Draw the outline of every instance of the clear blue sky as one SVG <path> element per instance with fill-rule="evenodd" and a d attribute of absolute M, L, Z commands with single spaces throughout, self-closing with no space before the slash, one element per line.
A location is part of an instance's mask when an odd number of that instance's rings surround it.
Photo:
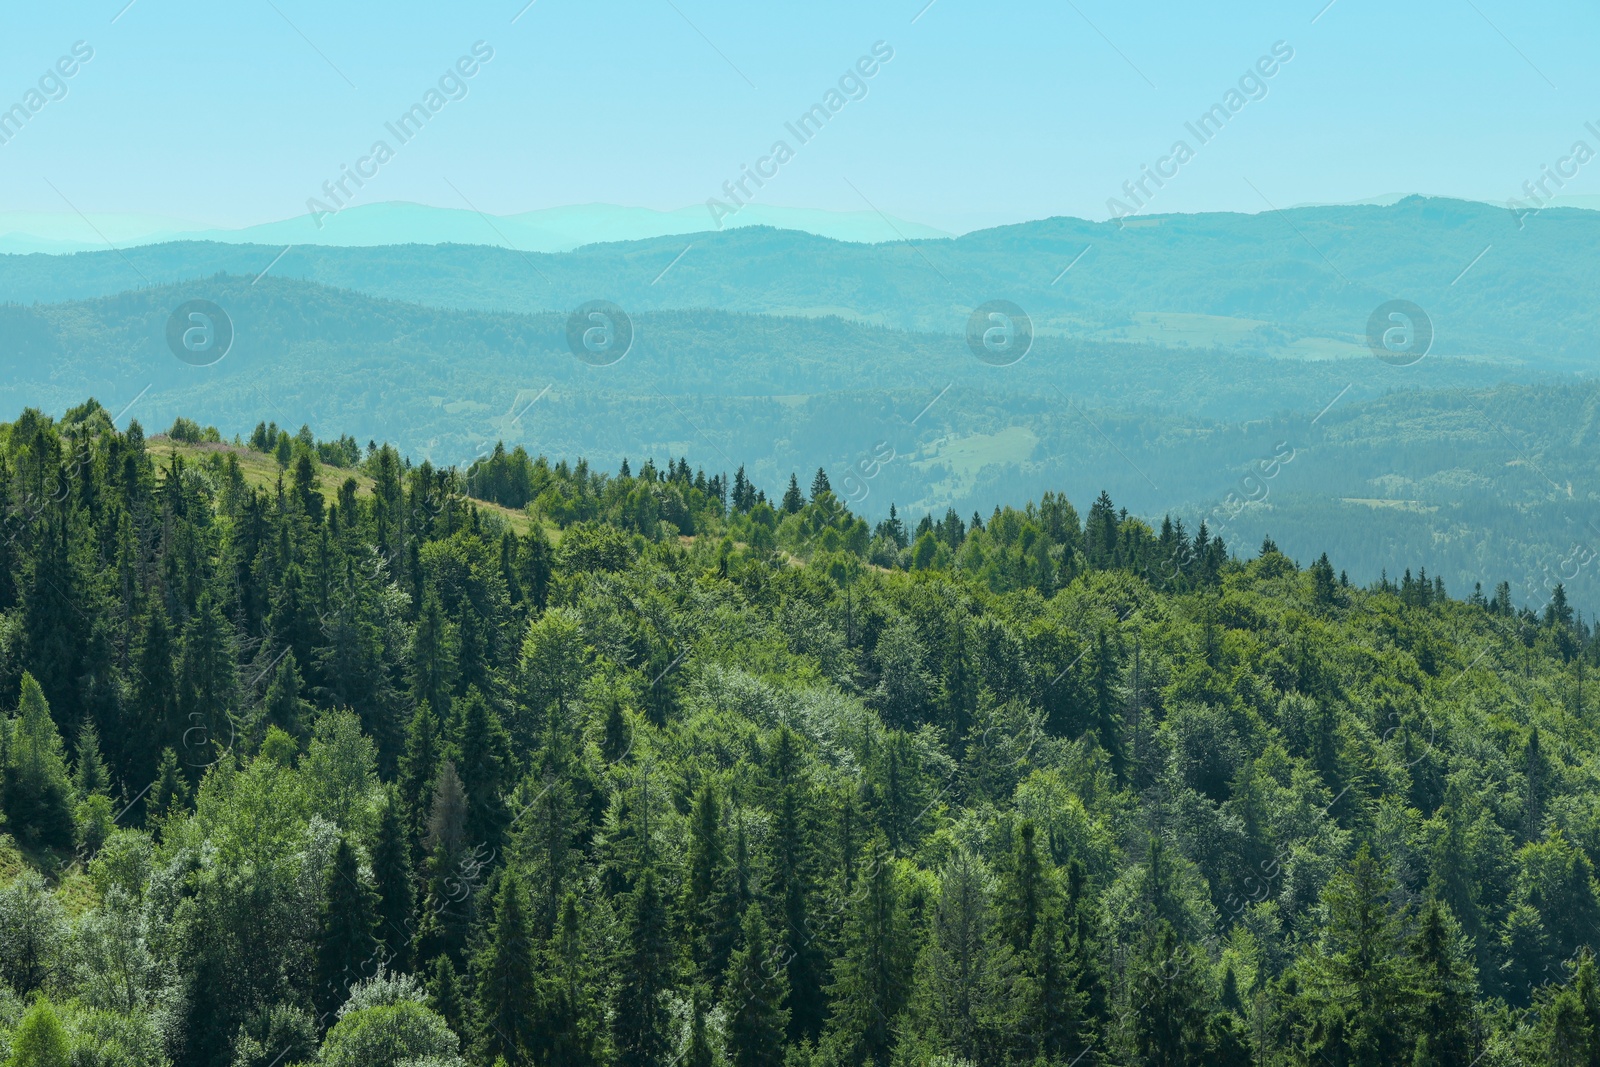
<path fill-rule="evenodd" d="M 293 216 L 451 66 L 482 39 L 496 55 L 360 193 L 360 202 L 404 200 L 504 213 L 590 201 L 670 209 L 705 202 L 881 39 L 895 56 L 758 195 L 765 204 L 851 210 L 871 204 L 889 213 L 956 229 L 1061 214 L 1107 218 L 1106 200 L 1186 134 L 1184 128 L 1281 39 L 1296 55 L 1159 193 L 1151 211 L 1244 210 L 1416 191 L 1501 201 L 1566 153 L 1589 119 L 1600 125 L 1600 70 L 1593 61 L 1600 14 L 1592 5 L 1495 0 L 1337 1 L 1312 23 L 1326 0 L 1198 5 L 1169 2 L 937 0 L 914 21 L 925 0 L 758 4 L 715 0 L 537 0 L 512 24 L 524 1 L 332 4 L 313 0 L 139 0 L 86 3 L 8 5 L 0 48 L 0 108 L 14 104 L 79 39 L 95 54 L 0 152 L 0 211 L 65 211 L 62 196 L 87 213 L 148 213 L 232 226 Z M 1600 193 L 1600 160 L 1569 181 L 1566 193 Z"/>

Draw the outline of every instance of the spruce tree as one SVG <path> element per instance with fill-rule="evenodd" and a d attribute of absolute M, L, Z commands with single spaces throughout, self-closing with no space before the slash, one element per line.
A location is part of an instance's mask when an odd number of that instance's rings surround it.
<path fill-rule="evenodd" d="M 828 991 L 834 1009 L 825 1041 L 834 1056 L 859 1064 L 871 1064 L 882 1067 L 890 1062 L 900 1018 L 908 1002 L 912 963 L 908 932 L 896 880 L 895 862 L 881 838 L 872 850 L 873 862 L 862 876 L 866 884 L 845 925 L 842 941 L 844 953 L 836 962 L 835 979 Z"/>
<path fill-rule="evenodd" d="M 145 783 L 155 779 L 164 749 L 180 745 L 183 728 L 177 706 L 177 683 L 174 671 L 175 655 L 171 632 L 161 598 L 155 597 L 150 604 L 138 642 L 131 680 L 132 691 L 126 723 L 126 734 L 121 740 L 125 757 L 121 763 L 125 781 Z M 154 810 L 147 803 L 144 810 Z"/>
<path fill-rule="evenodd" d="M 741 943 L 731 958 L 725 999 L 728 1003 L 728 1055 L 733 1067 L 783 1067 L 784 1045 L 789 1013 L 785 1005 L 787 990 L 783 972 L 768 955 L 768 930 L 759 905 L 752 903 L 745 908 L 741 931 Z"/>
<path fill-rule="evenodd" d="M 315 981 L 312 1000 L 324 1027 L 331 1025 L 333 1014 L 348 996 L 352 986 L 370 977 L 378 968 L 378 896 L 362 877 L 358 858 L 348 839 L 340 838 L 332 863 L 324 877 L 318 916 L 318 934 L 315 946 Z"/>
<path fill-rule="evenodd" d="M 561 917 L 555 935 L 544 947 L 541 954 L 543 983 L 539 1001 L 541 1016 L 535 1029 L 540 1036 L 540 1062 L 570 1067 L 597 1067 L 601 1060 L 601 1011 L 596 999 L 595 969 L 587 958 L 583 934 L 583 924 L 576 896 L 568 893 L 562 904 Z"/>
<path fill-rule="evenodd" d="M 725 967 L 731 946 L 724 936 L 726 916 L 720 910 L 725 882 L 728 876 L 728 859 L 721 822 L 721 807 L 714 788 L 706 782 L 696 795 L 690 818 L 690 835 L 688 859 L 688 877 L 685 884 L 684 913 L 692 940 L 694 957 L 707 981 L 715 985 Z"/>
<path fill-rule="evenodd" d="M 148 795 L 147 811 L 151 817 L 164 818 L 182 814 L 189 802 L 189 789 L 187 781 L 179 766 L 176 754 L 171 747 L 163 750 L 158 767 L 155 783 Z"/>
<path fill-rule="evenodd" d="M 810 496 L 814 500 L 825 493 L 831 493 L 831 486 L 824 469 L 819 467 L 811 483 Z"/>
<path fill-rule="evenodd" d="M 806 501 L 798 485 L 796 476 L 792 473 L 788 485 L 781 502 L 781 510 L 787 514 L 796 514 L 805 506 Z"/>
<path fill-rule="evenodd" d="M 12 833 L 33 847 L 68 847 L 73 842 L 72 787 L 62 750 L 62 744 L 43 691 L 31 673 L 23 673 L 18 713 L 10 726 L 4 771 L 4 811 Z"/>
<path fill-rule="evenodd" d="M 772 835 L 773 854 L 770 866 L 775 882 L 770 895 L 779 902 L 782 917 L 775 940 L 779 946 L 789 990 L 789 1013 L 787 1040 L 792 1045 L 804 1041 L 815 1042 L 820 1035 L 826 1014 L 826 998 L 824 992 L 826 962 L 813 926 L 814 862 L 808 827 L 804 824 L 797 785 L 783 787 Z"/>
<path fill-rule="evenodd" d="M 668 1062 L 670 1046 L 665 995 L 670 981 L 672 966 L 672 951 L 667 914 L 654 870 L 647 867 L 639 877 L 629 905 L 620 974 L 615 996 L 612 1029 L 613 1044 L 621 1062 L 633 1067 L 661 1067 Z"/>
<path fill-rule="evenodd" d="M 467 800 L 465 831 L 470 846 L 479 846 L 491 853 L 502 850 L 509 817 L 504 797 L 510 788 L 510 741 L 498 717 L 478 690 L 472 687 L 454 706 L 455 735 L 452 751 Z"/>
<path fill-rule="evenodd" d="M 1469 1063 L 1476 1058 L 1474 1045 L 1476 981 L 1459 941 L 1459 930 L 1447 907 L 1436 900 L 1430 900 L 1426 906 L 1410 946 L 1410 954 L 1415 963 L 1417 976 L 1416 991 L 1421 1000 L 1420 1032 L 1426 1037 L 1427 1057 L 1423 1057 L 1420 1043 L 1418 1057 L 1438 1064 Z"/>
<path fill-rule="evenodd" d="M 378 896 L 378 935 L 385 944 L 392 968 L 400 970 L 408 970 L 414 930 L 413 922 L 414 894 L 410 836 L 404 826 L 399 799 L 394 789 L 389 787 L 374 840 L 370 848 L 374 881 Z"/>
<path fill-rule="evenodd" d="M 1133 977 L 1133 1038 L 1141 1062 L 1149 1067 L 1199 1067 L 1203 1061 L 1207 1019 L 1203 1002 L 1204 995 L 1191 945 L 1180 941 L 1171 924 L 1158 918 L 1147 928 Z"/>
<path fill-rule="evenodd" d="M 430 1008 L 441 1017 L 458 1037 L 467 1035 L 466 1008 L 461 988 L 461 980 L 454 964 L 448 955 L 439 955 L 434 959 L 428 974 L 428 1000 Z"/>
<path fill-rule="evenodd" d="M 441 755 L 440 723 L 431 706 L 425 703 L 418 706 L 408 727 L 405 748 L 400 758 L 398 786 L 399 798 L 404 810 L 406 829 L 414 844 L 421 844 L 426 831 Z"/>
<path fill-rule="evenodd" d="M 502 1058 L 509 1067 L 517 1067 L 530 1061 L 536 1038 L 534 1026 L 538 994 L 534 971 L 534 949 L 524 887 L 512 867 L 500 872 L 493 913 L 484 945 L 473 960 L 476 1029 L 474 1047 L 483 1063 Z"/>
<path fill-rule="evenodd" d="M 110 774 L 101 752 L 99 733 L 92 720 L 85 719 L 80 727 L 76 744 L 73 779 L 77 794 L 81 799 L 94 795 L 109 796 L 111 787 Z"/>

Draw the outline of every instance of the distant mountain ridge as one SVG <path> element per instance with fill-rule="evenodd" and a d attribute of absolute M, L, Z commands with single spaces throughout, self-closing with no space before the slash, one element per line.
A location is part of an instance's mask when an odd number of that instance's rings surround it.
<path fill-rule="evenodd" d="M 564 313 L 590 299 L 610 299 L 631 312 L 699 308 L 806 317 L 833 316 L 904 330 L 957 336 L 978 304 L 1001 297 L 1023 306 L 1038 334 L 1305 360 L 1369 358 L 1366 334 L 1374 309 L 1397 298 L 1422 306 L 1435 330 L 1430 358 L 1468 357 L 1562 372 L 1600 370 L 1594 338 L 1600 335 L 1600 213 L 1556 206 L 1519 219 L 1505 208 L 1449 199 L 1410 197 L 1392 205 L 1302 208 L 1259 214 L 1151 215 L 1126 226 L 1062 217 L 942 237 L 875 243 L 848 242 L 788 229 L 754 227 L 597 244 L 564 253 L 540 253 L 474 244 L 423 244 L 341 248 L 276 244 L 173 243 L 66 255 L 0 255 L 0 299 L 24 303 L 78 300 L 223 273 L 296 278 L 391 299 L 470 310 Z"/>
<path fill-rule="evenodd" d="M 495 216 L 464 208 L 445 208 L 400 202 L 351 206 L 318 222 L 308 214 L 241 228 L 221 228 L 156 216 L 121 215 L 81 217 L 75 214 L 0 214 L 0 254 L 59 253 L 105 250 L 106 240 L 123 247 L 178 241 L 344 247 L 416 244 L 498 245 L 528 252 L 559 253 L 596 243 L 637 240 L 701 232 L 715 227 L 706 207 L 697 205 L 669 211 L 601 204 L 574 205 Z M 722 224 L 721 230 L 758 225 L 799 231 L 846 242 L 871 243 L 901 239 L 949 237 L 950 233 L 918 222 L 883 216 L 871 211 L 838 212 L 750 204 Z"/>

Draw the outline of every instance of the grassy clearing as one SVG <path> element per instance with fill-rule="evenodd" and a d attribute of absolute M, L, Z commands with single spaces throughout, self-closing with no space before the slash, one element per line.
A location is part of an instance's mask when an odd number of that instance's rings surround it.
<path fill-rule="evenodd" d="M 248 448 L 225 443 L 182 443 L 158 434 L 148 440 L 147 447 L 158 463 L 164 465 L 173 454 L 179 454 L 188 462 L 209 467 L 213 461 L 224 462 L 227 454 L 236 456 L 247 485 L 256 488 L 272 490 L 284 474 L 274 457 Z M 356 482 L 358 497 L 369 497 L 373 491 L 373 480 L 358 470 L 321 465 L 318 472 L 318 487 L 325 501 L 331 504 L 336 501 L 339 488 L 348 477 Z M 524 512 L 503 507 L 495 503 L 473 498 L 474 504 L 484 512 L 500 515 L 518 535 L 526 535 L 534 520 Z"/>

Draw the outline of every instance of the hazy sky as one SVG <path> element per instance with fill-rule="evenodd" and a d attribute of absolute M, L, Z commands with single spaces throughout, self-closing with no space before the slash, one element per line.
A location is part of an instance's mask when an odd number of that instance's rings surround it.
<path fill-rule="evenodd" d="M 43 103 L 0 148 L 0 211 L 148 213 L 231 227 L 296 215 L 347 165 L 375 173 L 351 202 L 402 200 L 504 213 L 592 201 L 671 209 L 704 202 L 784 139 L 793 152 L 755 197 L 771 205 L 885 212 L 955 229 L 1066 213 L 1104 220 L 1109 199 L 1184 140 L 1193 153 L 1150 201 L 1149 211 L 1243 210 L 1416 191 L 1502 201 L 1564 157 L 1600 114 L 1593 49 L 1600 36 L 1600 13 L 1591 5 L 1483 0 L 1233 2 L 1224 4 L 934 0 L 754 4 L 711 0 L 574 0 L 358 4 L 284 0 L 110 0 L 104 3 L 7 4 L 0 36 L 0 107 Z M 786 129 L 881 40 L 894 52 L 806 145 Z M 1294 57 L 1246 89 L 1253 95 L 1205 145 L 1186 128 L 1282 41 Z M 481 40 L 494 57 L 434 99 L 444 103 L 409 144 L 385 130 Z M 1564 193 L 1600 193 L 1600 160 L 1578 169 Z M 69 78 L 47 77 L 80 40 L 94 52 Z M 369 152 L 380 138 L 394 154 L 379 166 Z"/>

